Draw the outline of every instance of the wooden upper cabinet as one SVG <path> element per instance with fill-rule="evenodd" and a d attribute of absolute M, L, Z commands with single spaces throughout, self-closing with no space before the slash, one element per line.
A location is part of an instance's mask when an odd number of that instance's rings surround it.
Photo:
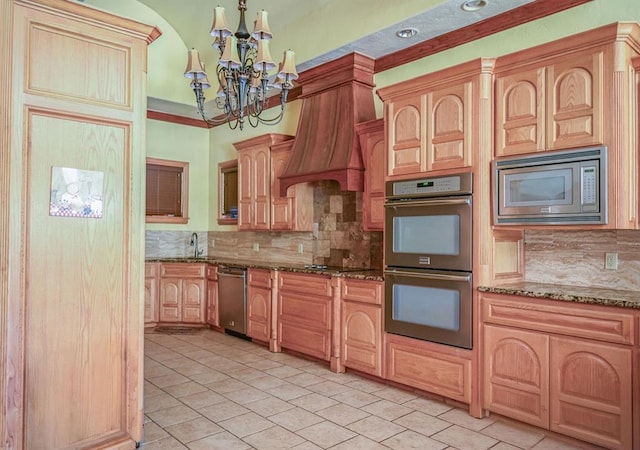
<path fill-rule="evenodd" d="M 238 206 L 239 210 L 238 225 L 239 230 L 312 230 L 312 188 L 307 182 L 292 186 L 285 197 L 280 197 L 278 179 L 286 166 L 293 141 L 293 136 L 278 134 L 266 134 L 234 144 L 238 152 Z"/>
<path fill-rule="evenodd" d="M 577 52 L 573 57 L 564 57 L 542 63 L 537 67 L 508 71 L 505 75 L 496 74 L 496 156 L 503 156 L 602 144 L 604 140 L 602 125 L 603 121 L 603 78 L 604 50 L 589 50 Z M 531 62 L 530 57 L 521 61 Z"/>
<path fill-rule="evenodd" d="M 640 25 L 630 22 L 618 22 L 497 58 L 495 66 L 495 141 L 494 156 L 498 157 L 603 145 L 607 147 L 607 182 L 608 224 L 593 227 L 615 229 L 636 229 L 640 226 L 639 217 L 638 141 L 639 89 Z"/>
<path fill-rule="evenodd" d="M 371 231 L 376 230 L 383 230 L 384 226 L 385 169 L 385 154 L 386 150 L 384 136 L 384 123 L 383 119 L 375 119 L 377 120 L 361 123 L 356 126 L 365 167 L 364 191 L 363 196 L 363 229 Z"/>
<path fill-rule="evenodd" d="M 473 167 L 472 148 L 489 148 L 492 134 L 482 127 L 490 126 L 492 115 L 491 103 L 492 95 L 491 81 L 494 58 L 482 58 L 377 90 L 385 105 L 387 161 L 386 179 L 405 178 L 410 175 L 418 175 L 424 172 Z"/>
<path fill-rule="evenodd" d="M 286 196 L 279 196 L 280 188 L 279 178 L 283 173 L 289 160 L 294 139 L 271 145 L 271 216 L 270 229 L 275 230 L 306 231 L 312 230 L 313 218 L 313 186 L 308 182 L 296 184 L 288 188 Z"/>

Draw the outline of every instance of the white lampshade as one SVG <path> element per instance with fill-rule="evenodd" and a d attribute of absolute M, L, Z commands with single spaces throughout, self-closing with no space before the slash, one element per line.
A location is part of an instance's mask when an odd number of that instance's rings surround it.
<path fill-rule="evenodd" d="M 226 37 L 225 44 L 225 48 L 223 53 L 218 63 L 222 66 L 233 69 L 239 68 L 241 65 L 238 53 L 237 44 L 237 38 L 232 35 Z"/>
<path fill-rule="evenodd" d="M 188 60 L 187 65 L 184 76 L 190 79 L 201 79 L 206 78 L 206 75 L 204 67 L 199 57 L 199 52 L 195 49 L 190 49 L 188 55 Z"/>
<path fill-rule="evenodd" d="M 269 40 L 272 38 L 272 34 L 270 30 L 267 17 L 268 13 L 264 10 L 262 10 L 257 13 L 257 18 L 254 24 L 254 30 L 251 36 L 257 40 Z"/>
<path fill-rule="evenodd" d="M 290 81 L 298 79 L 298 74 L 296 69 L 295 62 L 294 58 L 295 54 L 292 50 L 288 50 L 284 52 L 284 58 L 280 70 L 277 74 L 278 78 L 284 79 L 288 79 Z"/>
<path fill-rule="evenodd" d="M 232 31 L 230 30 L 228 26 L 224 7 L 218 6 L 214 9 L 212 26 L 210 34 L 215 37 L 220 37 L 223 39 L 228 36 L 232 35 Z"/>
<path fill-rule="evenodd" d="M 269 41 L 264 39 L 258 41 L 258 48 L 256 60 L 253 66 L 254 70 L 262 72 L 268 71 L 276 67 L 276 65 L 271 56 L 269 49 Z"/>

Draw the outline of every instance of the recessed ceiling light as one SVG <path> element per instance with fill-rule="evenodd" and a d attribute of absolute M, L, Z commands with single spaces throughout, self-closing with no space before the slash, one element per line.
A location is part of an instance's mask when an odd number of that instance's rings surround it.
<path fill-rule="evenodd" d="M 461 5 L 461 9 L 468 12 L 473 12 L 478 10 L 484 7 L 488 4 L 488 0 L 468 0 Z"/>
<path fill-rule="evenodd" d="M 415 28 L 405 28 L 399 30 L 395 33 L 397 37 L 405 39 L 406 38 L 410 38 L 418 34 L 418 30 Z"/>

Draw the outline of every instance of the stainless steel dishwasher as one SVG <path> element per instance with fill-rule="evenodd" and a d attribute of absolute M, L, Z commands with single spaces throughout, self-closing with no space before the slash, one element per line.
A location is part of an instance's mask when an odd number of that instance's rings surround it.
<path fill-rule="evenodd" d="M 218 301 L 220 326 L 225 329 L 244 335 L 246 334 L 246 268 L 227 266 L 220 266 L 218 270 Z"/>

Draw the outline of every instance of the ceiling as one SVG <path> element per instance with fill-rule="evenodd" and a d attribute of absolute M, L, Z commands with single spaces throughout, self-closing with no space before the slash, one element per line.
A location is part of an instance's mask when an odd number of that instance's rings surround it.
<path fill-rule="evenodd" d="M 362 12 L 362 17 L 353 17 L 362 36 L 337 48 L 326 48 L 322 54 L 307 60 L 297 58 L 298 71 L 303 71 L 351 52 L 357 51 L 374 58 L 378 58 L 454 30 L 502 13 L 534 1 L 535 0 L 485 0 L 486 6 L 475 12 L 464 12 L 461 7 L 465 0 L 401 0 L 407 4 L 414 4 L 411 8 L 404 7 L 405 14 L 410 14 L 396 22 L 388 23 L 386 28 L 380 29 L 376 22 L 365 17 L 378 5 L 383 12 L 382 3 L 389 4 L 387 0 L 383 2 L 372 0 Z M 235 31 L 239 17 L 237 0 L 138 0 L 162 16 L 177 32 L 188 47 L 199 49 L 203 53 L 209 49 L 213 39 L 208 33 L 211 27 L 213 8 L 218 5 L 225 7 L 229 26 Z M 308 31 L 314 34 L 314 27 L 320 37 L 323 30 L 337 33 L 341 30 L 326 30 L 326 22 L 327 10 L 333 10 L 334 19 L 332 23 L 340 23 L 334 15 L 341 13 L 336 9 L 341 6 L 334 0 L 247 0 L 247 24 L 249 28 L 257 11 L 262 8 L 269 12 L 269 24 L 276 40 L 279 31 L 299 21 L 305 21 L 308 25 Z M 397 30 L 410 27 L 418 29 L 417 35 L 409 39 L 400 39 L 395 34 Z M 321 23 L 315 24 L 312 19 L 316 15 Z M 297 55 L 305 55 L 297 48 Z M 371 27 L 367 27 L 367 22 L 371 22 Z M 397 16 L 402 16 L 402 12 L 398 12 Z"/>
<path fill-rule="evenodd" d="M 279 33 L 292 35 L 292 30 L 298 30 L 299 39 L 288 43 L 296 52 L 297 70 L 301 72 L 355 51 L 362 53 L 376 59 L 376 72 L 410 61 L 397 56 L 413 53 L 413 60 L 436 52 L 591 0 L 471 0 L 486 3 L 485 7 L 473 12 L 464 11 L 461 7 L 465 0 L 401 0 L 397 3 L 386 0 L 278 0 L 247 0 L 247 25 L 251 30 L 253 18 L 260 8 L 269 12 L 269 24 L 276 43 Z M 211 49 L 212 38 L 209 33 L 215 5 L 225 6 L 229 27 L 235 32 L 239 16 L 237 0 L 137 0 L 160 14 L 177 32 L 187 47 L 198 49 L 207 67 L 218 59 Z M 195 107 L 149 98 L 149 109 L 189 117 L 195 117 Z M 418 32 L 411 39 L 399 39 L 395 32 L 402 28 L 415 28 Z M 462 32 L 452 40 L 451 33 Z M 307 47 L 315 47 L 312 54 Z M 272 54 L 276 55 L 272 44 Z"/>

